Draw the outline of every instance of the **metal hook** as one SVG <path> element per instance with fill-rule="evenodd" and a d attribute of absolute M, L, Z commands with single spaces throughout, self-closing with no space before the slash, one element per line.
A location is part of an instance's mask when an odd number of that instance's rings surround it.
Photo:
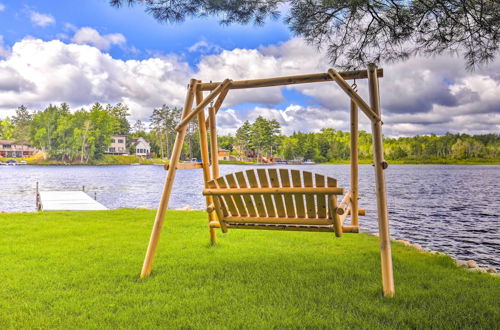
<path fill-rule="evenodd" d="M 356 79 L 354 79 L 354 81 L 352 85 L 351 86 L 353 90 L 357 92 L 357 88 Z"/>

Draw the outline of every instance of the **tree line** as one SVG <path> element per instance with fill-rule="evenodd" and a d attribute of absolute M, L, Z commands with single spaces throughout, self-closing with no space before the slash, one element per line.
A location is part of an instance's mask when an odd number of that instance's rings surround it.
<path fill-rule="evenodd" d="M 121 103 L 114 105 L 103 105 L 96 103 L 88 109 L 83 108 L 72 112 L 66 102 L 60 105 L 50 105 L 42 111 L 32 112 L 22 105 L 17 109 L 15 115 L 0 121 L 0 139 L 13 140 L 19 143 L 32 145 L 47 153 L 50 158 L 61 161 L 86 163 L 101 158 L 110 144 L 112 135 L 126 135 L 129 142 L 132 138 L 143 137 L 150 142 L 152 155 L 156 157 L 170 158 L 176 134 L 175 128 L 179 122 L 181 109 L 164 105 L 152 111 L 148 124 L 138 120 L 131 126 L 128 120 L 129 108 Z M 350 156 L 350 133 L 328 128 L 309 133 L 295 132 L 289 136 L 282 135 L 280 124 L 275 120 L 268 120 L 259 116 L 254 122 L 246 121 L 237 129 L 235 134 L 218 136 L 219 147 L 230 151 L 239 160 L 257 159 L 261 156 L 271 156 L 289 160 L 297 158 L 309 159 L 318 162 L 332 162 L 338 160 L 348 160 Z M 474 159 L 495 160 L 500 159 L 500 135 L 496 134 L 470 135 L 448 133 L 442 136 L 432 135 L 419 135 L 412 137 L 384 138 L 385 156 L 388 160 L 414 161 L 451 159 L 460 160 Z M 181 158 L 186 159 L 201 158 L 199 138 L 198 123 L 194 120 L 188 127 Z M 359 159 L 364 160 L 372 160 L 372 135 L 364 131 L 359 131 Z"/>
<path fill-rule="evenodd" d="M 280 157 L 286 160 L 301 158 L 318 162 L 333 162 L 339 160 L 348 160 L 350 156 L 350 133 L 330 128 L 323 129 L 319 132 L 304 133 L 296 132 L 289 136 L 281 135 L 279 123 L 274 120 L 267 120 L 259 116 L 254 123 L 246 122 L 237 129 L 235 136 L 219 136 L 219 146 L 230 150 L 237 156 L 271 155 Z M 434 160 L 438 161 L 447 159 L 462 160 L 473 159 L 496 160 L 500 159 L 500 135 L 495 134 L 472 135 L 447 133 L 442 136 L 434 135 L 419 135 L 411 137 L 389 138 L 384 138 L 385 157 L 389 160 L 411 161 Z M 360 160 L 369 160 L 373 159 L 372 148 L 372 134 L 360 130 L 358 139 L 359 155 Z"/>
<path fill-rule="evenodd" d="M 82 108 L 72 112 L 67 102 L 59 105 L 50 105 L 43 110 L 37 111 L 30 111 L 23 104 L 17 109 L 15 115 L 0 120 L 0 139 L 7 140 L 12 140 L 19 144 L 32 145 L 47 154 L 50 159 L 68 162 L 78 162 L 87 163 L 91 161 L 101 159 L 109 147 L 113 135 L 123 135 L 128 137 L 129 147 L 132 139 L 140 137 L 147 139 L 150 143 L 153 156 L 165 158 L 170 155 L 175 137 L 175 126 L 179 123 L 180 109 L 169 107 L 165 105 L 152 111 L 149 126 L 139 120 L 131 126 L 128 120 L 129 108 L 125 104 L 119 103 L 115 105 L 96 103 L 88 109 Z M 189 127 L 183 151 L 183 158 L 195 158 L 200 156 L 199 148 L 197 123 L 193 122 Z"/>

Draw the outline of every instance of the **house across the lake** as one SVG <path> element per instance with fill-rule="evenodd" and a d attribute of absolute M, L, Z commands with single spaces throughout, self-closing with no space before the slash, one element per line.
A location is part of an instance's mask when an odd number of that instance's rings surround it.
<path fill-rule="evenodd" d="M 140 156 L 149 157 L 151 153 L 151 148 L 149 142 L 149 141 L 141 137 L 139 137 L 139 138 L 131 140 L 131 145 L 135 155 Z"/>
<path fill-rule="evenodd" d="M 126 136 L 122 135 L 113 135 L 111 138 L 111 143 L 107 150 L 104 154 L 121 155 L 127 155 L 128 151 L 126 143 Z"/>
<path fill-rule="evenodd" d="M 34 156 L 32 155 L 37 152 L 37 149 L 29 145 L 16 143 L 12 140 L 0 140 L 0 156 L 3 157 L 21 158 Z"/>
<path fill-rule="evenodd" d="M 218 160 L 230 160 L 230 150 L 225 149 L 221 148 L 219 148 L 218 153 Z"/>

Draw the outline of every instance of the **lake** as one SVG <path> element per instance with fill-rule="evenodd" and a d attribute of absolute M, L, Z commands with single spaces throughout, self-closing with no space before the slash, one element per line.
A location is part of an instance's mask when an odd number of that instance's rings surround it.
<path fill-rule="evenodd" d="M 399 239 L 404 239 L 421 245 L 426 249 L 441 251 L 463 260 L 474 259 L 481 265 L 500 268 L 500 218 L 500 166 L 491 165 L 390 165 L 386 172 L 391 237 Z M 109 208 L 147 206 L 155 208 L 159 201 L 166 172 L 161 166 L 0 166 L 0 211 L 11 212 L 35 212 L 35 187 L 38 180 L 41 190 L 80 190 L 83 185 L 88 193 Z M 202 169 L 178 170 L 169 208 L 175 209 L 189 205 L 196 209 L 204 209 Z M 367 216 L 360 218 L 361 230 L 365 232 L 377 232 L 375 191 L 373 166 L 360 164 L 360 207 L 367 209 Z M 310 166 L 283 166 L 327 175 L 337 178 L 339 187 L 349 188 L 349 165 L 314 165 Z M 244 165 L 220 165 L 221 175 L 252 168 Z"/>

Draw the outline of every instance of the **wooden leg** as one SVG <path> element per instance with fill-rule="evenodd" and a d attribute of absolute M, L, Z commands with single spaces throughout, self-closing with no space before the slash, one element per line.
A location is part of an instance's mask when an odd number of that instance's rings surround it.
<path fill-rule="evenodd" d="M 158 243 L 165 217 L 171 192 L 175 177 L 177 164 L 179 162 L 183 144 L 186 133 L 187 126 L 185 126 L 178 131 L 170 160 L 169 166 L 159 206 L 157 211 L 155 220 L 145 258 L 140 277 L 143 278 L 147 277 L 151 272 Z M 196 84 L 196 80 L 192 79 L 190 83 L 184 106 L 182 117 L 185 118 L 192 108 L 194 93 L 194 88 Z"/>
<path fill-rule="evenodd" d="M 333 218 L 334 228 L 336 237 L 341 237 L 343 233 L 342 227 L 342 223 L 337 212 L 337 197 L 336 195 L 332 195 L 330 196 L 329 197 L 329 202 L 330 204 L 329 209 L 331 213 L 331 217 Z"/>
<path fill-rule="evenodd" d="M 215 108 L 213 107 L 209 107 L 209 116 L 211 140 L 212 171 L 212 175 L 214 179 L 218 178 L 219 176 L 218 150 L 217 132 L 216 125 L 216 115 Z"/>
<path fill-rule="evenodd" d="M 351 205 L 351 226 L 359 226 L 358 203 L 358 109 L 356 103 L 351 99 L 350 119 L 351 117 L 351 127 L 350 134 L 351 138 L 350 149 L 351 152 L 350 177 Z"/>
<path fill-rule="evenodd" d="M 203 166 L 203 170 L 204 182 L 205 188 L 207 188 L 207 182 L 211 180 L 210 169 L 209 165 L 210 163 L 208 147 L 207 131 L 206 128 L 204 111 L 201 111 L 198 115 L 198 119 L 200 138 L 200 145 L 202 162 Z M 216 233 L 215 228 L 213 228 L 209 225 L 210 240 L 212 244 L 216 244 Z M 197 89 L 196 92 L 196 100 L 197 104 L 201 103 L 203 99 L 203 94 L 201 90 Z M 208 213 L 208 222 L 215 221 L 217 220 L 215 212 L 210 212 L 212 213 Z M 206 196 L 206 201 L 207 207 L 213 204 L 213 196 Z M 198 83 L 202 83 L 199 80 Z"/>
<path fill-rule="evenodd" d="M 373 148 L 375 171 L 377 205 L 381 256 L 382 278 L 384 296 L 389 297 L 393 297 L 395 292 L 394 285 L 392 259 L 390 240 L 386 190 L 384 174 L 384 168 L 383 139 L 382 134 L 381 121 L 372 119 Z M 376 114 L 380 116 L 380 102 L 379 95 L 378 78 L 376 73 L 377 69 L 376 65 L 371 64 L 368 69 L 369 89 L 371 107 Z"/>

